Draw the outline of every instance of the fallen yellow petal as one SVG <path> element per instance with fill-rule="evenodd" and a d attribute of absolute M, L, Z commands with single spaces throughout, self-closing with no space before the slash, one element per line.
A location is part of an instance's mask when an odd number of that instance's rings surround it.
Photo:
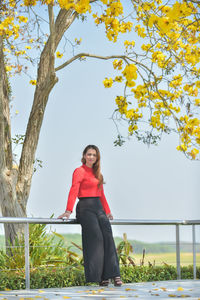
<path fill-rule="evenodd" d="M 46 291 L 40 290 L 37 291 L 40 293 L 44 293 Z"/>
<path fill-rule="evenodd" d="M 182 291 L 185 290 L 181 287 L 178 287 L 177 290 L 178 291 Z"/>
<path fill-rule="evenodd" d="M 71 299 L 71 297 L 65 296 L 63 296 L 63 299 Z"/>
<path fill-rule="evenodd" d="M 176 295 L 172 294 L 168 294 L 169 297 L 176 297 Z"/>

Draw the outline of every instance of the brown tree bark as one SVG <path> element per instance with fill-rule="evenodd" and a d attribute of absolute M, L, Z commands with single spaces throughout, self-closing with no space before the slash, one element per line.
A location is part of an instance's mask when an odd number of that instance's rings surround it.
<path fill-rule="evenodd" d="M 16 189 L 16 184 L 18 171 L 12 167 L 12 154 L 11 131 L 10 115 L 9 102 L 9 89 L 8 80 L 5 68 L 5 60 L 3 52 L 3 38 L 4 37 L 0 36 L 0 58 L 1 56 L 0 65 L 0 205 L 3 216 L 15 216 L 22 217 L 26 215 L 24 208 L 17 200 Z M 9 247 L 11 241 L 12 244 L 17 234 L 22 231 L 22 225 L 4 224 L 6 240 L 6 246 Z"/>

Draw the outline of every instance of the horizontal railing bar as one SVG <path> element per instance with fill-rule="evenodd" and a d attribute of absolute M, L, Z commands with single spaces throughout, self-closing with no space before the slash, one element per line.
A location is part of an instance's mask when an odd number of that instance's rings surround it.
<path fill-rule="evenodd" d="M 196 225 L 200 224 L 200 220 L 186 220 L 186 223 L 189 225 L 193 225 L 198 224 Z"/>
<path fill-rule="evenodd" d="M 200 224 L 200 220 L 161 220 L 141 219 L 117 219 L 110 221 L 112 225 L 185 225 Z M 47 218 L 30 218 L 0 217 L 0 223 L 19 223 L 40 224 L 79 224 L 76 219 L 68 219 Z"/>

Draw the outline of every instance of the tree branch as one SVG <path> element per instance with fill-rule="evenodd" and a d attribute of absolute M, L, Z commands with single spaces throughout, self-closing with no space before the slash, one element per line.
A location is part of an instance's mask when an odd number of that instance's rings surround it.
<path fill-rule="evenodd" d="M 54 77 L 55 71 L 55 27 L 54 16 L 53 7 L 52 5 L 48 5 L 49 21 L 50 36 L 49 37 L 50 45 L 49 50 L 50 54 L 49 52 L 51 63 L 49 65 L 50 68 L 49 71 Z"/>
<path fill-rule="evenodd" d="M 55 26 L 55 52 L 57 48 L 58 47 L 59 43 L 67 29 L 69 28 L 74 21 L 78 15 L 78 13 L 74 11 L 72 10 L 74 9 L 65 10 L 67 9 L 61 9 L 56 19 Z"/>
<path fill-rule="evenodd" d="M 76 55 L 67 61 L 63 64 L 61 65 L 56 68 L 55 67 L 55 71 L 58 71 L 62 69 L 74 61 L 82 57 L 88 57 L 95 58 L 99 59 L 106 60 L 117 58 L 122 59 L 128 64 L 128 60 L 130 60 L 130 58 L 124 55 L 116 55 L 106 56 L 102 56 L 86 53 L 80 53 Z M 136 61 L 135 62 L 136 64 Z"/>
<path fill-rule="evenodd" d="M 119 55 L 103 56 L 86 53 L 80 53 L 76 55 L 75 56 L 68 60 L 63 64 L 55 68 L 55 71 L 58 71 L 62 69 L 74 61 L 81 58 L 82 57 L 88 57 L 105 60 L 114 59 L 121 59 L 125 61 L 128 65 L 131 62 L 142 67 L 148 71 L 154 78 L 155 80 L 156 78 L 156 77 L 153 71 L 150 69 L 144 64 L 140 62 L 125 55 Z"/>
<path fill-rule="evenodd" d="M 54 18 L 53 7 L 52 5 L 48 5 L 49 20 L 50 36 L 50 48 L 51 56 L 55 57 L 54 56 L 55 50 L 55 29 Z"/>

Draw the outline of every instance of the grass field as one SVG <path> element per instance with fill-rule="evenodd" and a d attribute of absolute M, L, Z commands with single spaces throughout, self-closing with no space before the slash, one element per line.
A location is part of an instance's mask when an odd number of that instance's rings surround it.
<path fill-rule="evenodd" d="M 154 265 L 154 261 L 156 266 L 162 265 L 165 263 L 167 264 L 176 266 L 176 254 L 175 252 L 173 253 L 149 253 L 145 255 L 144 264 L 144 265 L 148 265 L 148 261 L 149 262 Z M 180 257 L 181 265 L 182 266 L 192 265 L 193 263 L 193 255 L 190 251 L 189 253 L 181 253 Z M 135 264 L 138 265 L 139 265 L 142 258 L 142 255 L 140 254 L 134 254 L 133 256 Z M 198 253 L 196 257 L 196 262 L 197 266 L 200 266 L 200 253 Z"/>

